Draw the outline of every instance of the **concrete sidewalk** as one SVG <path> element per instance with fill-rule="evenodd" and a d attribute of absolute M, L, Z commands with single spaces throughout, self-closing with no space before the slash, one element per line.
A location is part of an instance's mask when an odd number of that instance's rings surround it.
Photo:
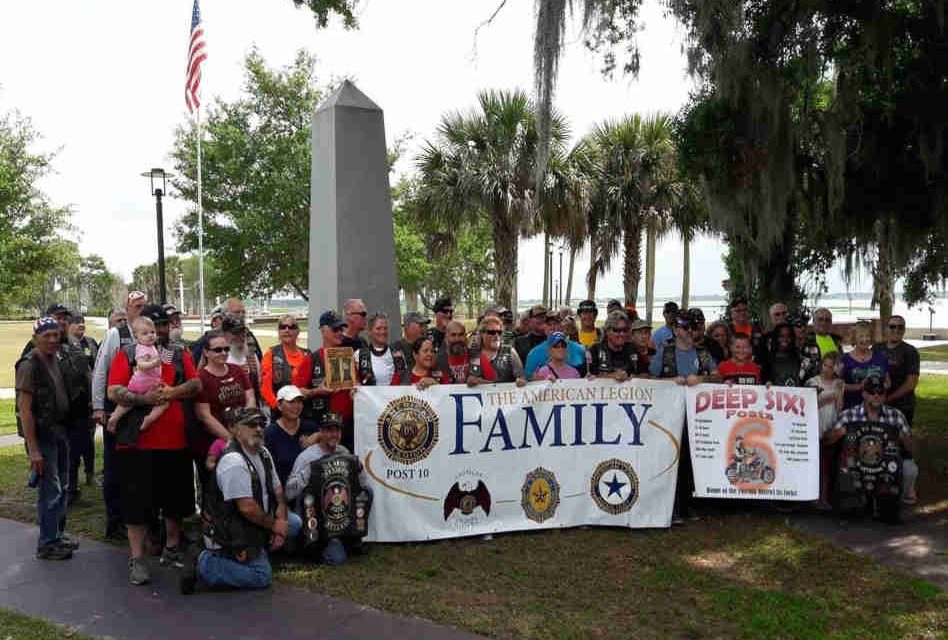
<path fill-rule="evenodd" d="M 807 532 L 825 537 L 834 543 L 852 551 L 872 557 L 884 566 L 914 575 L 948 590 L 948 526 L 945 515 L 923 518 L 911 513 L 905 515 L 905 524 L 890 525 L 868 519 L 845 521 L 823 514 L 798 514 L 789 519 L 791 524 Z"/>
<path fill-rule="evenodd" d="M 152 640 L 159 637 L 180 640 L 249 640 L 253 639 L 308 640 L 404 639 L 473 640 L 481 637 L 414 618 L 401 617 L 349 602 L 282 585 L 263 591 L 200 592 L 188 598 L 177 593 L 177 571 L 158 568 L 157 558 L 151 559 L 153 583 L 142 587 L 129 586 L 127 579 L 126 551 L 85 539 L 72 560 L 60 562 L 35 560 L 37 527 L 0 519 L 0 605 L 38 618 L 75 627 L 81 634 L 125 640 Z"/>

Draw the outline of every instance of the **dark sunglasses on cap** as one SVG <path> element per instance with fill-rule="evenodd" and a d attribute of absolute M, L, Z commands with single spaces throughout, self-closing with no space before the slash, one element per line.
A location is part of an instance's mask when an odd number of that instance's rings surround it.
<path fill-rule="evenodd" d="M 229 346 L 224 346 L 222 347 L 218 347 L 208 348 L 209 351 L 220 354 L 221 353 L 229 353 L 231 349 Z"/>
<path fill-rule="evenodd" d="M 367 317 L 368 313 L 367 311 L 352 311 L 348 313 L 351 315 L 356 315 L 360 316 L 364 318 Z"/>
<path fill-rule="evenodd" d="M 279 330 L 294 330 L 298 329 L 298 324 L 279 324 L 278 326 Z"/>

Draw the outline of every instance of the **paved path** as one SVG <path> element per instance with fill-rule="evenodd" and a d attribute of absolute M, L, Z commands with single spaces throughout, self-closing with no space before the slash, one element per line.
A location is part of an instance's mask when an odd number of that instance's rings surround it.
<path fill-rule="evenodd" d="M 885 566 L 913 574 L 948 590 L 948 518 L 943 511 L 941 516 L 936 515 L 925 518 L 910 514 L 903 525 L 889 525 L 869 520 L 851 521 L 842 521 L 820 514 L 801 514 L 790 517 L 790 522 L 802 530 L 829 538 L 832 542 L 857 553 L 869 555 Z"/>
<path fill-rule="evenodd" d="M 309 640 L 331 639 L 338 640 L 374 639 L 411 640 L 477 640 L 478 636 L 414 618 L 401 617 L 349 602 L 281 585 L 261 592 L 203 592 L 186 598 L 177 592 L 176 571 L 159 569 L 155 558 L 152 584 L 142 587 L 130 587 L 127 582 L 126 553 L 114 547 L 86 540 L 70 562 L 45 562 L 34 559 L 37 528 L 0 518 L 0 606 L 77 628 L 82 634 L 128 640 L 171 638 L 178 640 L 248 640 L 252 639 Z"/>

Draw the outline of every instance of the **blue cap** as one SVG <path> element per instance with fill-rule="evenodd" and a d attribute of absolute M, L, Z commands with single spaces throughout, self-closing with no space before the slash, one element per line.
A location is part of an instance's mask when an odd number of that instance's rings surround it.
<path fill-rule="evenodd" d="M 54 317 L 45 316 L 40 318 L 34 323 L 33 332 L 34 335 L 39 335 L 47 331 L 53 330 L 60 331 L 60 326 L 58 322 Z"/>
<path fill-rule="evenodd" d="M 562 332 L 556 331 L 548 336 L 547 341 L 548 346 L 552 346 L 560 342 L 567 343 L 567 339 L 566 335 Z"/>
<path fill-rule="evenodd" d="M 319 327 L 328 326 L 334 329 L 348 326 L 347 323 L 338 316 L 334 310 L 327 310 L 320 315 L 319 322 Z"/>

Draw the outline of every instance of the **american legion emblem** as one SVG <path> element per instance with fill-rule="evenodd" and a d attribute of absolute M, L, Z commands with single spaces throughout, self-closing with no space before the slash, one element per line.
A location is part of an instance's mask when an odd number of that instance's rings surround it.
<path fill-rule="evenodd" d="M 534 522 L 541 523 L 553 517 L 560 502 L 560 487 L 553 472 L 542 467 L 538 467 L 527 474 L 521 489 L 521 505 L 526 517 Z"/>
<path fill-rule="evenodd" d="M 639 494 L 639 486 L 637 474 L 629 463 L 615 458 L 600 462 L 595 469 L 590 480 L 590 495 L 600 509 L 612 515 L 617 515 L 628 511 L 637 501 Z"/>
<path fill-rule="evenodd" d="M 438 433 L 439 419 L 437 414 L 425 400 L 411 396 L 403 396 L 388 403 L 378 420 L 377 439 L 388 458 L 396 462 L 409 465 L 425 459 L 431 452 L 438 441 Z"/>

